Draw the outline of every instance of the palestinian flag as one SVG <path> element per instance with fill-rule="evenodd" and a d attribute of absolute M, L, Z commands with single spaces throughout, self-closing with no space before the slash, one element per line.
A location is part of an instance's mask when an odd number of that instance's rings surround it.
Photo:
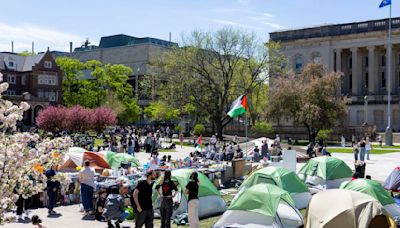
<path fill-rule="evenodd" d="M 230 110 L 228 113 L 228 117 L 229 116 L 232 118 L 234 118 L 241 115 L 245 113 L 247 108 L 247 102 L 246 95 L 242 95 L 232 103 Z"/>

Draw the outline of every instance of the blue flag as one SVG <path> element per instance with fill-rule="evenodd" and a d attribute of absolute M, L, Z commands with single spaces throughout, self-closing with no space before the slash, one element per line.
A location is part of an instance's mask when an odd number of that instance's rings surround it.
<path fill-rule="evenodd" d="M 381 5 L 380 3 L 379 8 L 385 7 L 386 6 L 391 5 L 391 0 L 382 0 Z"/>

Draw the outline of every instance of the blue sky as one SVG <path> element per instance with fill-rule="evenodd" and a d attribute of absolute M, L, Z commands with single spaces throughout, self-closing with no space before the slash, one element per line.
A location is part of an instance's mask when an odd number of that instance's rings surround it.
<path fill-rule="evenodd" d="M 168 40 L 169 35 L 172 31 L 172 41 L 178 41 L 182 34 L 188 34 L 195 29 L 206 30 L 216 30 L 225 26 L 229 26 L 249 32 L 254 32 L 262 40 L 268 40 L 268 33 L 277 30 L 311 26 L 323 24 L 343 23 L 384 18 L 389 16 L 389 7 L 379 9 L 380 0 L 219 0 L 74 0 L 0 0 L 0 51 L 11 51 L 11 41 L 14 41 L 15 51 L 30 50 L 32 41 L 35 41 L 35 51 L 45 51 L 49 45 L 51 50 L 68 50 L 69 41 L 73 41 L 75 47 L 80 45 L 88 37 L 93 44 L 98 43 L 101 36 L 113 35 L 122 33 L 139 37 L 149 36 Z M 393 0 L 393 17 L 400 16 L 400 0 Z"/>

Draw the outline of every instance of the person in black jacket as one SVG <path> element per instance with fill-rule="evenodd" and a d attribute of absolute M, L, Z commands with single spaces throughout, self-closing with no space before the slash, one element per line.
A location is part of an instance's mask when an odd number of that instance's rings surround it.
<path fill-rule="evenodd" d="M 171 171 L 167 170 L 164 174 L 164 177 L 160 182 L 155 188 L 162 197 L 162 200 L 160 208 L 161 222 L 161 228 L 170 228 L 171 226 L 171 218 L 173 211 L 173 199 L 178 191 L 176 186 L 172 180 L 171 179 Z M 161 192 L 160 190 L 161 187 Z"/>
<path fill-rule="evenodd" d="M 53 181 L 52 179 L 56 174 L 55 167 L 52 166 L 50 169 L 46 170 L 45 174 L 47 178 L 47 186 L 48 204 L 48 211 L 49 215 L 53 215 L 57 213 L 53 210 L 55 206 L 56 202 L 57 193 L 60 186 L 60 183 L 57 181 Z"/>

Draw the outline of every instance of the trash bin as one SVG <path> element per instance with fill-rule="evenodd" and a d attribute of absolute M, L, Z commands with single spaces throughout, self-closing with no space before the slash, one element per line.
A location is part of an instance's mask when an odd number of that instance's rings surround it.
<path fill-rule="evenodd" d="M 234 159 L 233 161 L 232 159 L 233 175 L 235 179 L 237 179 L 241 177 L 245 174 L 245 160 L 243 159 Z"/>

